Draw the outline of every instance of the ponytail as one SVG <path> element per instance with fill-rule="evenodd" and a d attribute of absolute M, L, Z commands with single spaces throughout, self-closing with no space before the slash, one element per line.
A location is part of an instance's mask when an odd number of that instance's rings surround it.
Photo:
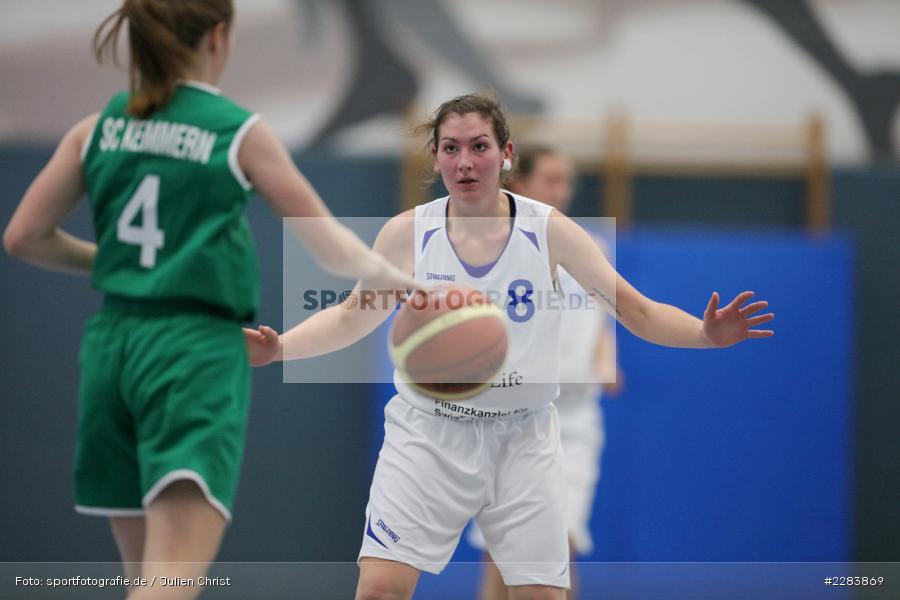
<path fill-rule="evenodd" d="M 117 43 L 124 21 L 128 21 L 129 47 L 129 100 L 127 109 L 129 113 L 144 118 L 165 106 L 175 93 L 178 81 L 183 78 L 204 35 L 219 23 L 231 24 L 233 16 L 232 0 L 125 0 L 122 6 L 102 22 L 94 34 L 93 49 L 98 62 L 102 64 L 109 54 L 117 65 Z"/>

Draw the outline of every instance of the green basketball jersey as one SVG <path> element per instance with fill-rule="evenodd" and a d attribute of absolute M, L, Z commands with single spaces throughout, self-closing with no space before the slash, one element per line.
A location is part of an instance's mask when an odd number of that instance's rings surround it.
<path fill-rule="evenodd" d="M 221 95 L 217 89 L 202 83 L 183 82 L 166 106 L 143 120 L 127 113 L 127 93 L 115 95 L 102 113 L 83 153 L 83 171 L 90 201 L 98 249 L 91 274 L 95 287 L 109 294 L 140 300 L 207 306 L 236 320 L 252 320 L 260 301 L 258 261 L 244 210 L 252 189 L 237 163 L 240 142 L 257 117 Z"/>

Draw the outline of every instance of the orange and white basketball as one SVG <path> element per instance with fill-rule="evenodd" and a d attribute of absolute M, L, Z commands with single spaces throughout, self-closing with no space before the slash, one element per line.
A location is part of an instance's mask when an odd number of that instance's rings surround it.
<path fill-rule="evenodd" d="M 394 365 L 401 373 L 402 378 L 424 395 L 450 401 L 462 400 L 473 397 L 488 387 L 495 376 L 503 367 L 508 347 L 506 324 L 502 310 L 482 293 L 466 286 L 452 285 L 414 293 L 405 302 L 395 317 L 389 337 L 389 352 Z"/>

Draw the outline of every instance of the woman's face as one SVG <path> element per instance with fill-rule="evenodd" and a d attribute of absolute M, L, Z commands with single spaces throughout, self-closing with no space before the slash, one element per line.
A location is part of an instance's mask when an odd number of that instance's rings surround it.
<path fill-rule="evenodd" d="M 512 145 L 509 141 L 504 149 L 500 147 L 494 134 L 491 120 L 483 117 L 477 111 L 461 115 L 453 113 L 448 115 L 440 126 L 438 132 L 438 145 L 433 150 L 435 172 L 440 172 L 444 183 L 451 196 L 457 201 L 472 201 L 496 195 L 499 188 L 499 176 L 503 159 L 511 157 Z"/>

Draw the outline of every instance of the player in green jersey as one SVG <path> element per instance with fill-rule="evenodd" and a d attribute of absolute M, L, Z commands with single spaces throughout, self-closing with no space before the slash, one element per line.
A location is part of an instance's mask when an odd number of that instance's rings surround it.
<path fill-rule="evenodd" d="M 232 0 L 128 0 L 98 28 L 93 44 L 99 60 L 114 52 L 120 31 L 127 23 L 130 47 L 130 90 L 113 97 L 103 110 L 80 121 L 63 138 L 51 159 L 29 188 L 4 232 L 4 247 L 11 254 L 48 269 L 91 274 L 94 286 L 105 294 L 104 308 L 87 323 L 81 351 L 82 372 L 75 468 L 76 508 L 83 513 L 108 516 L 128 576 L 198 578 L 216 554 L 230 511 L 242 454 L 250 387 L 247 337 L 275 338 L 270 328 L 242 333 L 240 323 L 253 318 L 259 301 L 257 258 L 243 210 L 254 188 L 281 216 L 320 217 L 296 223 L 296 233 L 324 268 L 343 277 L 364 277 L 389 289 L 415 287 L 415 283 L 336 221 L 265 122 L 229 100 L 214 86 L 229 59 L 233 13 Z M 57 227 L 86 193 L 92 210 L 96 244 L 70 236 Z M 198 588 L 135 588 L 130 598 L 195 597 Z"/>

